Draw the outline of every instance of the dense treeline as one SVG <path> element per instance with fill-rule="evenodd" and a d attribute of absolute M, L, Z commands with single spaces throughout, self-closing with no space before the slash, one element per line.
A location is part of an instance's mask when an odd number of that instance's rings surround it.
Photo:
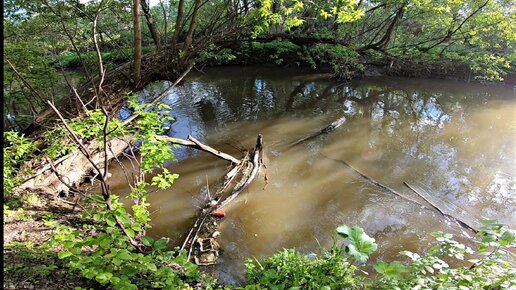
<path fill-rule="evenodd" d="M 279 63 L 284 61 L 316 67 L 326 63 L 342 78 L 361 74 L 367 64 L 381 63 L 400 68 L 396 74 L 416 76 L 421 74 L 407 72 L 400 69 L 425 71 L 424 66 L 451 74 L 459 67 L 469 72 L 469 78 L 499 80 L 514 67 L 516 34 L 514 24 L 516 18 L 511 0 L 373 1 L 303 1 L 299 0 L 215 1 L 186 0 L 174 1 L 162 0 L 151 8 L 146 1 L 139 1 L 139 22 L 143 23 L 141 33 L 144 52 L 166 51 L 158 56 L 159 61 L 150 61 L 151 68 L 142 67 L 144 76 L 149 75 L 148 70 L 168 70 L 169 74 L 156 75 L 152 78 L 176 78 L 192 63 L 210 60 L 219 63 L 230 61 L 252 62 L 249 51 L 266 48 L 264 60 Z M 35 116 L 46 107 L 45 100 L 62 98 L 71 95 L 70 88 L 99 78 L 99 55 L 103 62 L 103 70 L 108 71 L 138 55 L 134 48 L 133 1 L 33 1 L 11 0 L 4 3 L 4 121 L 6 128 L 22 128 L 33 121 Z M 133 88 L 141 88 L 148 80 L 139 79 L 127 84 Z M 68 72 L 71 67 L 80 69 L 80 74 Z M 152 68 L 156 63 L 165 63 L 169 66 Z M 101 54 L 94 52 L 97 46 Z"/>

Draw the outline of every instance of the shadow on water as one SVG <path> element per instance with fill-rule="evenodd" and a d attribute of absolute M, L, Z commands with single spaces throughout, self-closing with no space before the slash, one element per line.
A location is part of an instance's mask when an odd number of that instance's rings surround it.
<path fill-rule="evenodd" d="M 472 235 L 453 222 L 371 185 L 347 167 L 321 157 L 321 153 L 331 158 L 344 160 L 376 180 L 413 199 L 419 198 L 402 184 L 407 182 L 419 188 L 427 198 L 444 210 L 478 227 L 481 218 L 497 219 L 513 228 L 516 223 L 516 99 L 510 87 L 489 87 L 445 81 L 395 78 L 367 79 L 356 81 L 349 85 L 316 75 L 305 75 L 272 68 L 232 68 L 209 69 L 203 74 L 192 75 L 179 87 L 170 92 L 163 102 L 173 107 L 171 115 L 177 119 L 167 134 L 185 139 L 188 133 L 222 151 L 238 156 L 242 148 L 251 148 L 258 133 L 263 134 L 265 142 L 268 184 L 260 177 L 232 204 L 226 208 L 226 216 L 222 221 L 220 242 L 224 251 L 215 270 L 223 282 L 236 283 L 243 280 L 243 260 L 247 258 L 263 258 L 283 248 L 293 247 L 308 252 L 330 244 L 336 227 L 341 224 L 361 226 L 379 242 L 379 251 L 371 259 L 393 259 L 401 249 L 423 251 L 432 240 L 430 233 L 439 230 L 453 233 L 466 243 Z M 153 222 L 152 235 L 171 237 L 176 245 L 181 244 L 196 216 L 209 182 L 209 187 L 214 191 L 228 164 L 209 155 L 186 148 L 180 148 L 175 151 L 177 159 L 167 166 L 181 176 L 171 189 L 154 193 L 150 200 Z M 286 151 L 289 145 L 317 131 L 343 115 L 347 118 L 346 123 L 330 134 L 316 138 Z M 120 169 L 113 169 L 112 188 L 118 193 L 126 191 L 125 180 Z M 166 82 L 149 85 L 140 97 L 143 102 L 167 87 Z"/>

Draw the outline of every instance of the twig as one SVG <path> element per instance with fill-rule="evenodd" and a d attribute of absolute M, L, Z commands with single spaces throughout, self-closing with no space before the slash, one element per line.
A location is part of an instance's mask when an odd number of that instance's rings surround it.
<path fill-rule="evenodd" d="M 93 24 L 92 31 L 93 41 L 95 48 L 96 53 L 99 66 L 99 77 L 100 79 L 98 85 L 98 89 L 96 89 L 96 94 L 99 99 L 99 102 L 101 106 L 106 105 L 103 96 L 101 99 L 100 94 L 104 92 L 103 91 L 102 87 L 105 75 L 101 54 L 97 39 L 97 21 L 100 14 L 100 11 L 103 4 L 105 0 L 101 0 L 98 6 L 93 20 Z"/>
<path fill-rule="evenodd" d="M 35 90 L 32 86 L 17 70 L 11 62 L 7 59 L 6 59 L 13 71 L 16 75 L 22 82 L 32 93 L 34 95 L 44 104 L 45 102 L 44 98 Z"/>
<path fill-rule="evenodd" d="M 163 99 L 167 94 L 169 90 L 173 88 L 179 84 L 182 80 L 190 71 L 194 65 L 192 63 L 179 78 L 171 85 L 167 88 L 150 103 L 149 102 L 150 107 L 155 105 Z M 135 114 L 126 119 L 121 125 L 125 125 L 131 122 L 135 119 L 139 117 L 140 116 Z"/>

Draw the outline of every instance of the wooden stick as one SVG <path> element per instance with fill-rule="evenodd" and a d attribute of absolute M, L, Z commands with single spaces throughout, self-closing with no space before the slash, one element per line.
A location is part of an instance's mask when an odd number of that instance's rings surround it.
<path fill-rule="evenodd" d="M 155 98 L 154 98 L 150 104 L 151 106 L 155 105 L 163 99 L 171 89 L 178 85 L 183 79 L 189 73 L 193 66 L 193 64 L 187 68 L 187 69 L 174 83 L 167 88 Z M 136 114 L 134 114 L 131 116 L 122 123 L 122 125 L 126 125 L 134 120 L 140 116 Z"/>
<path fill-rule="evenodd" d="M 320 135 L 329 133 L 341 126 L 341 125 L 345 123 L 346 119 L 345 117 L 341 117 L 319 131 L 292 144 L 287 148 L 287 150 L 295 146 L 312 139 L 315 138 Z"/>
<path fill-rule="evenodd" d="M 448 214 L 444 212 L 437 206 L 425 197 L 420 193 L 413 187 L 406 182 L 402 183 L 423 199 L 442 215 L 451 219 L 458 223 L 461 226 L 475 233 L 478 233 L 478 230 L 474 228 L 465 222 L 458 218 L 452 215 Z"/>
<path fill-rule="evenodd" d="M 441 214 L 444 215 L 446 215 L 442 210 L 420 193 L 414 188 L 407 183 L 408 182 L 403 182 L 404 185 L 410 189 L 415 193 L 429 204 L 437 211 Z"/>
<path fill-rule="evenodd" d="M 194 138 L 193 136 L 189 135 L 188 138 L 191 141 L 196 144 L 199 148 L 200 149 L 212 154 L 223 159 L 230 161 L 235 164 L 239 164 L 240 160 L 237 159 L 230 155 L 214 149 L 211 147 L 201 143 L 201 142 Z"/>
<path fill-rule="evenodd" d="M 240 160 L 230 155 L 217 150 L 209 146 L 202 143 L 193 137 L 188 135 L 188 140 L 173 137 L 165 136 L 157 136 L 157 138 L 167 141 L 171 143 L 186 146 L 192 147 L 200 150 L 205 151 L 213 155 L 228 161 L 234 164 L 239 164 Z"/>

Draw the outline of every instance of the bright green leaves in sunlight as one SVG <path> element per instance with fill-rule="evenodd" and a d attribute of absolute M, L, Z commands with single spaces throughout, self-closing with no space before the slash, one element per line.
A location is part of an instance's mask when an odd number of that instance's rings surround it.
<path fill-rule="evenodd" d="M 148 247 L 153 248 L 154 251 L 165 251 L 167 248 L 170 241 L 170 239 L 168 238 L 163 237 L 157 240 L 154 240 L 152 237 L 148 236 L 143 236 L 141 240 L 144 245 Z"/>
<path fill-rule="evenodd" d="M 368 259 L 369 256 L 377 250 L 377 245 L 374 238 L 370 237 L 366 234 L 362 228 L 358 227 L 350 227 L 346 225 L 340 225 L 336 230 L 339 235 L 349 240 L 350 244 L 346 246 L 345 250 L 348 254 L 352 256 L 361 263 L 365 263 Z"/>
<path fill-rule="evenodd" d="M 347 23 L 355 21 L 361 19 L 365 15 L 365 11 L 361 10 L 362 9 L 357 9 L 358 5 L 357 1 L 353 0 L 338 0 L 333 2 L 334 7 L 330 5 L 329 7 L 321 9 L 320 14 L 321 17 L 326 20 L 330 19 L 331 17 L 335 18 L 337 23 Z"/>
<path fill-rule="evenodd" d="M 144 172 L 149 172 L 158 164 L 163 164 L 164 162 L 174 160 L 174 156 L 172 148 L 168 142 L 157 137 L 161 134 L 163 134 L 170 128 L 169 124 L 175 119 L 169 116 L 171 108 L 165 104 L 159 104 L 155 106 L 142 104 L 139 104 L 136 96 L 129 96 L 129 105 L 139 117 L 136 123 L 139 133 L 136 138 L 142 142 L 139 149 L 142 157 L 141 162 L 141 167 Z"/>
<path fill-rule="evenodd" d="M 402 264 L 402 263 L 398 261 L 394 261 L 389 263 L 385 262 L 380 262 L 375 265 L 374 268 L 378 273 L 382 274 L 385 278 L 390 279 L 397 279 L 401 278 L 401 274 L 405 272 L 407 272 L 407 267 Z"/>
<path fill-rule="evenodd" d="M 273 25 L 276 26 L 275 30 L 280 27 L 282 30 L 289 31 L 304 24 L 307 19 L 313 20 L 311 16 L 307 18 L 306 12 L 311 10 L 320 11 L 316 16 L 320 16 L 322 21 L 334 17 L 337 23 L 347 23 L 355 21 L 361 18 L 365 15 L 364 11 L 358 8 L 359 4 L 354 0 L 318 1 L 286 0 L 275 1 L 269 0 L 259 0 L 260 7 L 255 16 L 259 21 L 259 24 L 255 26 L 254 36 L 268 32 Z"/>
<path fill-rule="evenodd" d="M 10 195 L 13 188 L 19 185 L 23 181 L 20 177 L 19 167 L 27 160 L 31 157 L 31 155 L 37 148 L 31 140 L 16 132 L 9 131 L 3 133 L 4 142 L 3 151 L 3 169 L 4 187 L 3 191 L 4 197 Z"/>
<path fill-rule="evenodd" d="M 179 176 L 178 174 L 173 174 L 168 171 L 168 169 L 164 168 L 163 173 L 155 175 L 152 179 L 151 185 L 155 185 L 160 189 L 165 189 L 170 187 Z"/>

